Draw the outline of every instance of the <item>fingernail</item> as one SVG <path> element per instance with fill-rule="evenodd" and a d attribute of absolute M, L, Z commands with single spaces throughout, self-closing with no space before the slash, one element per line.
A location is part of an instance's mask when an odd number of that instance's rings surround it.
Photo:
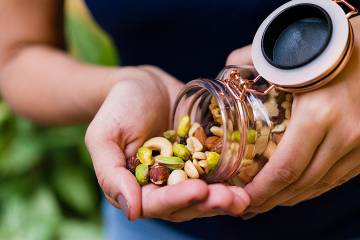
<path fill-rule="evenodd" d="M 256 213 L 252 213 L 251 212 L 244 214 L 241 218 L 244 220 L 248 220 L 255 217 L 257 214 Z"/>
<path fill-rule="evenodd" d="M 123 211 L 127 218 L 130 220 L 129 210 L 129 206 L 128 203 L 125 198 L 121 195 L 119 195 L 117 199 L 117 203 L 118 203 L 120 207 Z"/>

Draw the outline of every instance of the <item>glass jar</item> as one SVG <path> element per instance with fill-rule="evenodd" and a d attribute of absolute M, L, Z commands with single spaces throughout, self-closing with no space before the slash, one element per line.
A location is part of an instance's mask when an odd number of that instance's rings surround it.
<path fill-rule="evenodd" d="M 287 126 L 291 113 L 292 95 L 284 92 L 269 88 L 270 86 L 265 80 L 257 78 L 258 74 L 252 66 L 228 66 L 222 70 L 215 80 L 205 79 L 199 79 L 189 82 L 179 94 L 176 101 L 172 119 L 173 127 L 177 126 L 182 116 L 189 115 L 192 120 L 192 124 L 196 123 L 203 128 L 206 138 L 203 142 L 205 151 L 213 151 L 222 155 L 215 168 L 209 171 L 205 170 L 206 174 L 201 177 L 209 183 L 220 182 L 227 182 L 234 185 L 242 186 L 251 181 L 266 163 L 279 142 Z"/>

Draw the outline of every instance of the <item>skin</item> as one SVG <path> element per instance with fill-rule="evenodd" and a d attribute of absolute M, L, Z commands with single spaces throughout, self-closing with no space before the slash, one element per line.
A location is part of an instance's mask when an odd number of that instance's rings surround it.
<path fill-rule="evenodd" d="M 95 66 L 79 62 L 69 56 L 63 51 L 62 18 L 62 1 L 34 0 L 30 1 L 14 0 L 1 0 L 0 5 L 0 29 L 5 32 L 0 39 L 0 94 L 16 113 L 34 121 L 46 125 L 58 125 L 91 122 L 86 133 L 85 141 L 92 158 L 95 171 L 100 185 L 108 201 L 116 207 L 122 209 L 129 219 L 134 220 L 140 217 L 165 219 L 171 221 L 183 221 L 195 218 L 229 214 L 239 216 L 250 203 L 249 195 L 241 188 L 218 184 L 208 185 L 200 180 L 191 180 L 172 186 L 160 187 L 150 184 L 141 188 L 131 173 L 125 169 L 125 159 L 135 154 L 136 150 L 146 140 L 153 136 L 161 134 L 169 125 L 171 110 L 177 91 L 184 85 L 160 69 L 153 66 L 141 66 L 114 68 Z"/>
<path fill-rule="evenodd" d="M 293 206 L 299 203 L 321 195 L 359 175 L 360 171 L 360 129 L 358 124 L 360 117 L 359 99 L 360 83 L 359 79 L 360 69 L 359 55 L 360 51 L 360 17 L 351 19 L 354 28 L 355 38 L 355 48 L 349 63 L 340 75 L 335 78 L 332 82 L 321 88 L 311 92 L 295 95 L 292 113 L 292 118 L 284 136 L 268 163 L 252 182 L 245 187 L 251 199 L 251 204 L 244 217 L 249 218 L 261 213 L 268 211 L 277 206 Z M 228 64 L 236 64 L 251 63 L 250 46 L 233 52 L 229 57 Z"/>

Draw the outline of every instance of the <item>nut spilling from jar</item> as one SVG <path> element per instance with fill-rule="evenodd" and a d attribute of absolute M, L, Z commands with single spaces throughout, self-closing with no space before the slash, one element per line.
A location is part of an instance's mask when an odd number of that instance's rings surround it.
<path fill-rule="evenodd" d="M 127 161 L 127 168 L 134 173 L 139 184 L 144 185 L 151 182 L 157 185 L 174 184 L 178 183 L 187 179 L 194 179 L 203 178 L 218 166 L 223 150 L 224 138 L 225 137 L 221 111 L 215 97 L 211 97 L 208 102 L 206 111 L 210 114 L 200 122 L 193 122 L 188 114 L 182 116 L 178 123 L 177 129 L 164 132 L 163 136 L 152 138 L 145 142 L 142 147 L 138 149 L 136 156 L 130 157 Z M 272 90 L 267 96 L 257 98 L 267 112 L 270 122 L 265 124 L 263 120 L 256 120 L 253 112 L 249 115 L 254 117 L 248 120 L 247 127 L 244 135 L 246 144 L 244 153 L 242 157 L 240 167 L 236 173 L 228 182 L 235 185 L 244 185 L 250 182 L 271 157 L 282 137 L 286 129 L 291 116 L 292 95 Z M 231 148 L 235 151 L 239 150 L 243 137 L 239 131 L 233 129 L 230 134 L 231 142 Z"/>

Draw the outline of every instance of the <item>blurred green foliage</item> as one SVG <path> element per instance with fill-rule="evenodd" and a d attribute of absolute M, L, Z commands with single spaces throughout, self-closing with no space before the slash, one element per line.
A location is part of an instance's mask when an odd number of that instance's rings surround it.
<path fill-rule="evenodd" d="M 101 239 L 100 222 L 100 204 L 99 199 L 100 193 L 92 167 L 90 159 L 83 142 L 85 126 L 80 126 L 49 128 L 42 128 L 24 119 L 15 116 L 4 102 L 0 102 L 0 239 L 15 240 L 80 239 L 92 240 Z M 65 13 L 66 33 L 69 52 L 78 59 L 93 63 L 105 65 L 114 65 L 118 64 L 117 54 L 109 38 L 97 27 L 81 4 L 71 4 Z"/>

